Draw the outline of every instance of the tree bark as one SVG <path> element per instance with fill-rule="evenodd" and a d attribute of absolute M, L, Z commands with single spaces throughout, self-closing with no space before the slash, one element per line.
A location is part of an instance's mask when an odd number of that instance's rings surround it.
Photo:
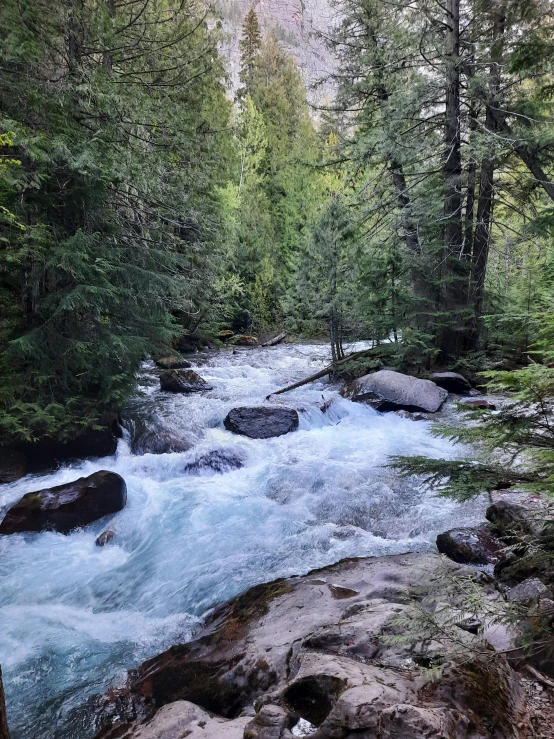
<path fill-rule="evenodd" d="M 467 310 L 467 285 L 468 271 L 462 259 L 463 249 L 462 193 L 461 184 L 462 167 L 461 160 L 461 117 L 460 94 L 460 0 L 447 0 L 445 7 L 446 13 L 446 74 L 444 160 L 444 216 L 445 220 L 444 235 L 444 272 L 442 286 L 442 307 L 445 317 L 439 341 L 440 350 L 442 359 L 446 361 L 459 355 L 464 346 L 468 329 Z"/>
<path fill-rule="evenodd" d="M 478 204 L 473 247 L 470 296 L 473 304 L 474 313 L 472 329 L 469 344 L 469 348 L 476 348 L 478 342 L 479 328 L 478 323 L 483 311 L 483 303 L 486 274 L 490 243 L 490 237 L 494 192 L 494 176 L 496 165 L 496 158 L 494 152 L 495 143 L 492 139 L 488 151 L 484 156 L 481 163 Z M 486 108 L 485 128 L 493 137 L 498 128 L 495 112 L 500 84 L 501 65 L 503 53 L 504 18 L 501 14 L 497 13 L 494 19 L 490 71 L 490 90 Z"/>
<path fill-rule="evenodd" d="M 0 739 L 9 739 L 9 733 L 4 692 L 2 680 L 2 673 L 0 667 Z"/>

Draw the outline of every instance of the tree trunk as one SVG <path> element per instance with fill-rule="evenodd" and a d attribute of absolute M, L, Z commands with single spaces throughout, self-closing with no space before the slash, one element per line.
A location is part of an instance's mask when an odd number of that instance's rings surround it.
<path fill-rule="evenodd" d="M 474 314 L 469 345 L 472 349 L 477 347 L 479 335 L 479 327 L 478 323 L 483 310 L 484 290 L 490 242 L 490 236 L 494 191 L 494 175 L 496 164 L 496 160 L 494 152 L 495 142 L 493 137 L 488 151 L 483 158 L 480 173 L 479 194 L 473 247 L 470 296 L 473 304 Z M 494 17 L 490 72 L 490 90 L 486 110 L 485 127 L 493 136 L 497 129 L 497 123 L 495 111 L 500 83 L 501 65 L 503 53 L 503 42 L 504 20 L 502 15 L 498 14 Z"/>
<path fill-rule="evenodd" d="M 445 318 L 439 342 L 442 360 L 446 360 L 458 356 L 464 345 L 467 332 L 467 283 L 468 271 L 462 258 L 463 249 L 462 200 L 461 177 L 462 173 L 461 156 L 460 64 L 460 0 L 446 0 L 446 72 L 444 178 L 444 252 L 443 303 L 440 307 L 444 312 Z"/>
<path fill-rule="evenodd" d="M 0 739 L 9 739 L 9 731 L 8 727 L 6 709 L 5 698 L 2 680 L 2 673 L 0 667 Z"/>

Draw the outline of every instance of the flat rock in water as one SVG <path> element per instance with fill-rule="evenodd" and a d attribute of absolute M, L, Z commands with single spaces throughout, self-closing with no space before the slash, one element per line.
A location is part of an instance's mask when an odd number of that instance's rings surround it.
<path fill-rule="evenodd" d="M 437 412 L 447 398 L 448 392 L 431 381 L 420 379 L 391 370 L 381 370 L 357 379 L 345 386 L 341 391 L 341 395 L 356 402 L 366 402 L 379 411 L 392 411 L 402 409 L 413 411 Z"/>
<path fill-rule="evenodd" d="M 160 384 L 161 390 L 174 393 L 191 393 L 211 390 L 213 388 L 198 374 L 192 370 L 169 370 L 163 371 L 160 375 Z"/>
<path fill-rule="evenodd" d="M 471 390 L 471 386 L 468 380 L 461 374 L 454 372 L 435 372 L 430 375 L 429 379 L 439 386 L 451 393 L 463 394 L 467 393 Z"/>
<path fill-rule="evenodd" d="M 299 424 L 299 418 L 296 410 L 284 407 L 277 407 L 261 406 L 259 407 L 240 407 L 231 410 L 224 420 L 224 425 L 227 430 L 255 439 L 262 439 L 280 436 L 295 430 Z"/>
<path fill-rule="evenodd" d="M 415 654 L 412 643 L 391 643 L 390 635 L 405 632 L 396 622 L 410 617 L 409 589 L 419 586 L 426 596 L 437 592 L 439 607 L 448 596 L 441 589 L 441 577 L 468 572 L 465 568 L 430 554 L 408 554 L 377 558 L 349 559 L 315 572 L 254 587 L 213 610 L 206 625 L 191 643 L 177 645 L 130 672 L 126 687 L 112 690 L 97 703 L 107 715 L 129 716 L 128 722 L 100 732 L 96 739 L 162 739 L 183 736 L 198 739 L 291 739 L 291 728 L 301 718 L 318 729 L 314 736 L 345 739 L 378 736 L 382 739 L 488 739 L 516 739 L 516 725 L 522 705 L 518 679 L 504 657 L 479 661 L 469 655 L 461 666 L 446 665 L 439 677 L 405 668 L 416 656 L 425 660 L 425 644 Z M 351 594 L 351 598 L 336 598 L 327 583 L 336 583 Z M 479 637 L 459 630 L 466 643 L 480 645 Z M 493 585 L 482 584 L 485 597 L 497 597 Z M 146 723 L 135 720 L 137 712 L 146 718 L 156 714 Z M 485 683 L 487 690 L 475 689 Z"/>
<path fill-rule="evenodd" d="M 452 529 L 437 536 L 437 547 L 440 553 L 444 554 L 454 561 L 463 564 L 493 564 L 503 559 L 504 555 L 502 551 L 504 545 L 484 527 L 466 528 Z"/>
<path fill-rule="evenodd" d="M 88 524 L 106 515 L 115 513 L 123 509 L 126 503 L 126 483 L 120 475 L 107 471 L 99 471 L 87 477 L 83 477 L 69 483 L 50 488 L 28 493 L 10 508 L 0 525 L 0 534 L 7 534 L 53 530 L 63 533 L 67 533 L 74 529 Z"/>

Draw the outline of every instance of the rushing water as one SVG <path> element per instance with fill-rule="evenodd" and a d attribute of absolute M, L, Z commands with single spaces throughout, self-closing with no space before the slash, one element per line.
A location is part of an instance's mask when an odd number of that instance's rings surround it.
<path fill-rule="evenodd" d="M 437 533 L 455 525 L 472 523 L 482 518 L 483 502 L 460 506 L 400 480 L 384 467 L 388 454 L 420 454 L 436 457 L 455 454 L 450 444 L 429 435 L 429 423 L 408 420 L 339 398 L 336 387 L 321 380 L 273 400 L 300 411 L 299 431 L 269 440 L 250 440 L 223 430 L 222 419 L 233 406 L 261 404 L 268 393 L 318 370 L 326 358 L 325 347 L 299 345 L 218 353 L 199 360 L 199 371 L 214 389 L 202 395 L 184 396 L 161 393 L 152 364 L 146 363 L 138 396 L 129 404 L 128 417 L 156 424 L 195 444 L 185 453 L 132 455 L 126 438 L 121 441 L 114 457 L 72 465 L 45 477 L 32 476 L 0 488 L 0 514 L 25 492 L 65 482 L 101 469 L 115 470 L 125 478 L 128 488 L 128 504 L 108 525 L 117 532 L 112 543 L 104 548 L 95 547 L 95 537 L 108 526 L 104 520 L 66 536 L 51 532 L 0 537 L 0 654 L 13 739 L 89 739 L 92 730 L 67 729 L 72 709 L 123 678 L 127 668 L 192 635 L 203 613 L 215 602 L 228 598 L 254 584 L 310 570 L 354 555 L 377 555 L 432 548 Z M 336 397 L 326 414 L 320 410 L 322 401 Z"/>

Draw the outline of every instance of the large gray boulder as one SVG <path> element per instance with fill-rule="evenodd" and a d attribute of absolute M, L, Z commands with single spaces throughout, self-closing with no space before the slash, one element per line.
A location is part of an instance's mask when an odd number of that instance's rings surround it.
<path fill-rule="evenodd" d="M 341 395 L 356 402 L 366 402 L 379 411 L 392 411 L 403 409 L 410 411 L 437 412 L 449 394 L 445 389 L 438 387 L 433 381 L 420 379 L 391 370 L 381 370 L 357 379 L 346 385 L 341 391 Z"/>
<path fill-rule="evenodd" d="M 516 739 L 519 735 L 516 727 L 521 703 L 517 677 L 503 657 L 481 661 L 467 653 L 462 665 L 446 664 L 439 679 L 415 669 L 414 659 L 424 663 L 436 654 L 437 644 L 393 643 L 389 637 L 406 632 L 398 620 L 410 618 L 409 593 L 416 586 L 419 598 L 438 593 L 441 604 L 449 597 L 443 579 L 472 571 L 431 554 L 409 554 L 378 558 L 350 559 L 305 575 L 256 586 L 214 610 L 194 642 L 177 645 L 130 672 L 126 687 L 109 692 L 100 705 L 112 722 L 98 734 L 98 739 L 164 739 L 175 736 L 204 737 L 200 729 L 211 729 L 206 736 L 230 739 L 291 739 L 292 727 L 301 718 L 317 727 L 313 739 L 355 739 L 378 736 L 382 739 L 490 739 Z M 482 582 L 485 597 L 498 597 L 493 585 L 474 572 L 473 577 Z M 460 629 L 459 639 L 469 644 L 481 638 Z M 183 734 L 162 733 L 162 725 L 172 726 Z M 152 717 L 150 723 L 140 725 L 135 716 Z"/>
<path fill-rule="evenodd" d="M 99 471 L 87 477 L 82 477 L 72 482 L 50 488 L 28 493 L 10 508 L 0 525 L 0 534 L 10 534 L 26 532 L 37 532 L 45 530 L 55 530 L 62 533 L 68 533 L 74 529 L 88 524 L 104 516 L 118 512 L 125 506 L 127 496 L 126 483 L 120 475 L 107 471 Z"/>
<path fill-rule="evenodd" d="M 231 410 L 223 421 L 226 429 L 235 433 L 256 439 L 264 439 L 284 435 L 296 429 L 300 423 L 297 411 L 291 408 L 281 407 L 259 406 L 261 407 L 240 407 Z"/>

